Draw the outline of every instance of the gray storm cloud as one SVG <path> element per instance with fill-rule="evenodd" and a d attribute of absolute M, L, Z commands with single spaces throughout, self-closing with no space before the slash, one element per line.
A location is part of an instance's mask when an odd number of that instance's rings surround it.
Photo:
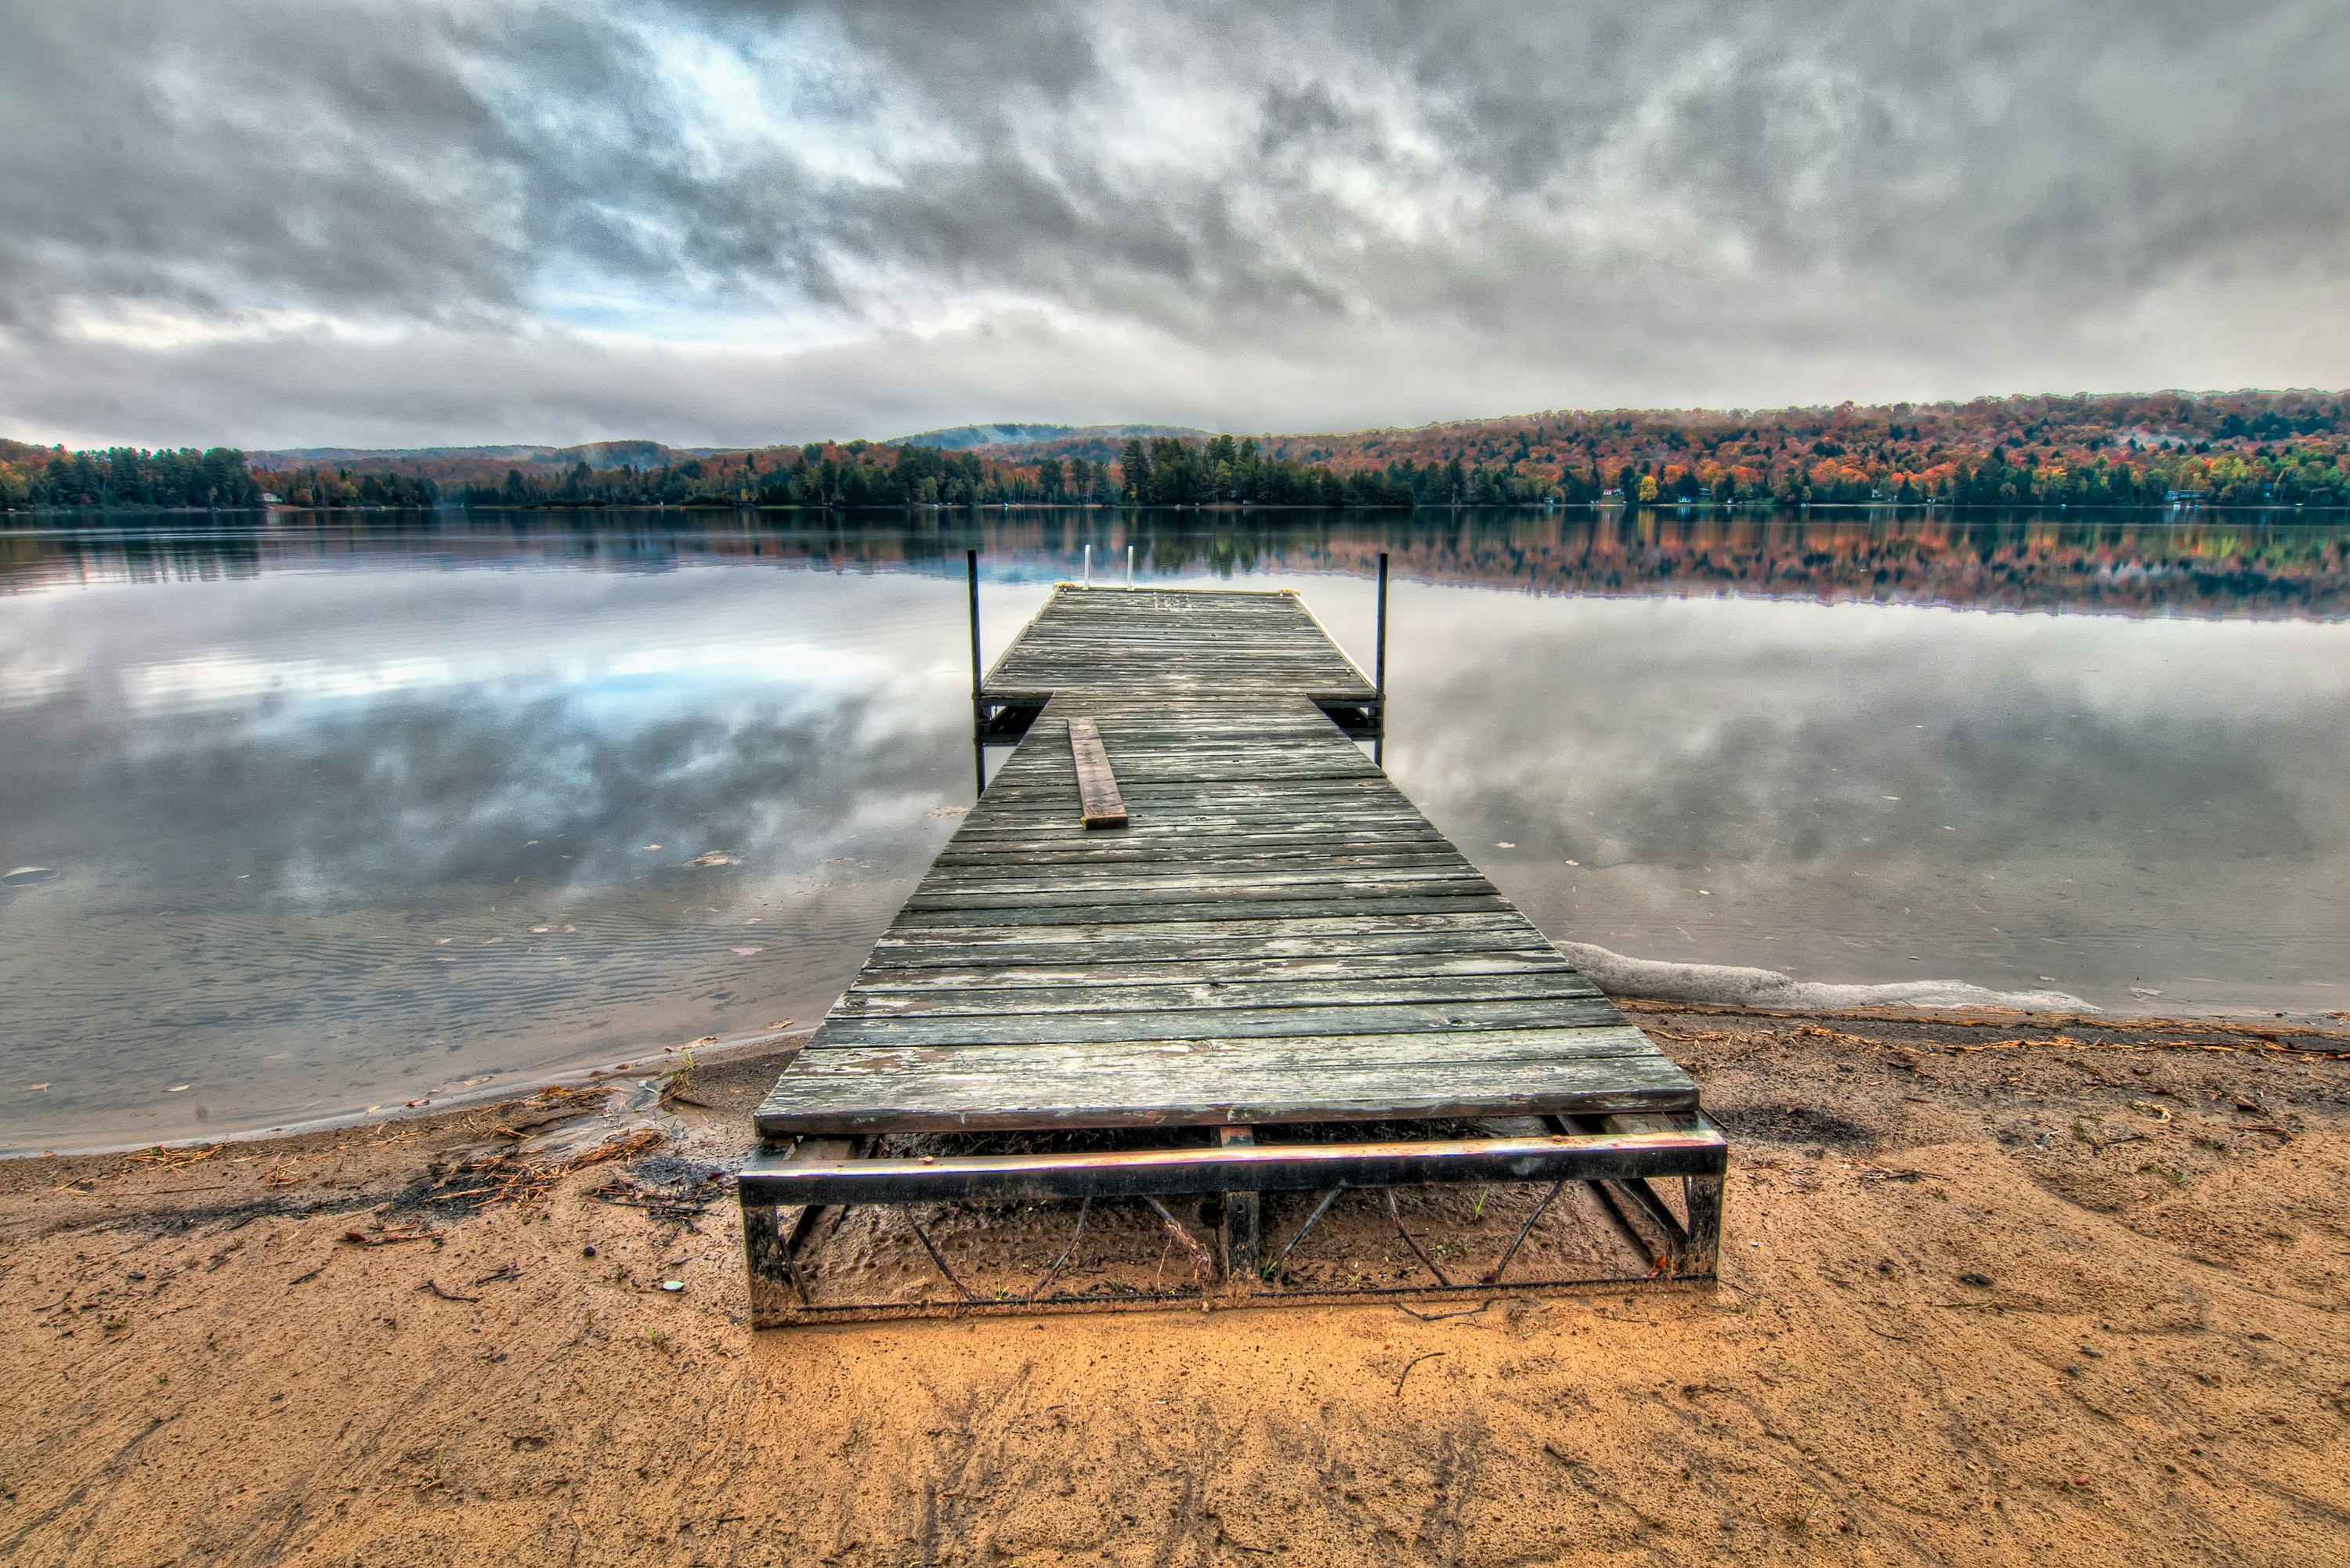
<path fill-rule="evenodd" d="M 2345 358 L 2349 13 L 2335 5 L 1786 4 L 1082 5 L 606 4 L 38 4 L 0 0 L 1 428 L 62 440 L 417 442 L 637 435 L 712 442 L 871 434 L 973 418 L 1164 419 L 1245 429 L 1352 426 L 1581 404 L 1804 401 L 2167 385 L 2341 385 Z"/>

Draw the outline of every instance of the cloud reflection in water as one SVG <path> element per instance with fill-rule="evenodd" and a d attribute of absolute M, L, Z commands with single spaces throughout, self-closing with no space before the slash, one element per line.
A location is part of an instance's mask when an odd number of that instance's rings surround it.
<path fill-rule="evenodd" d="M 0 1145 L 123 1141 L 268 1125 L 821 1013 L 949 830 L 970 789 L 961 549 L 988 552 L 987 642 L 1000 648 L 1087 541 L 1162 581 L 1295 580 L 1343 642 L 1367 656 L 1376 555 L 1396 558 L 1391 766 L 1400 784 L 1552 933 L 1648 957 L 1764 965 L 1833 981 L 1957 977 L 2006 989 L 2058 982 L 2108 1006 L 2332 1007 L 2350 920 L 2343 777 L 2350 723 L 2344 528 L 2077 519 L 1562 517 L 1549 513 L 1383 518 L 1014 513 L 970 523 L 917 516 L 795 524 L 631 516 L 306 524 L 0 535 L 0 863 L 57 868 L 56 878 L 0 889 L 0 996 L 6 997 Z"/>

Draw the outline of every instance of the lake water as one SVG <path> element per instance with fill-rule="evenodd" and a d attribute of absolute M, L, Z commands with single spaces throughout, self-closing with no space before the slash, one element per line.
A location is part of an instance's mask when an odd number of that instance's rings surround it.
<path fill-rule="evenodd" d="M 1769 966 L 1811 981 L 1960 979 L 2003 990 L 2062 989 L 2113 1010 L 2312 1013 L 2350 1007 L 2350 524 L 2317 521 L 1814 516 L 1803 520 L 1522 512 L 1388 518 L 1089 512 L 834 523 L 667 514 L 194 523 L 0 535 L 0 1149 L 70 1148 L 285 1126 L 819 1017 L 972 798 L 962 549 L 981 548 L 990 659 L 1094 541 L 1098 579 L 1121 580 L 1129 542 L 1146 582 L 1292 586 L 1367 667 L 1378 552 L 1392 553 L 1389 773 L 1549 933 L 1643 958 Z"/>

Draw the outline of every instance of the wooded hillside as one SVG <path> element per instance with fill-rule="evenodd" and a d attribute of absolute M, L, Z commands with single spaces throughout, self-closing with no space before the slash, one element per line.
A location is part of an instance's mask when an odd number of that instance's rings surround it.
<path fill-rule="evenodd" d="M 177 508 L 244 507 L 259 504 L 262 486 L 248 472 L 242 453 L 229 448 L 149 450 L 123 447 L 79 452 L 0 440 L 0 508 L 33 506 L 100 506 Z"/>
<path fill-rule="evenodd" d="M 414 507 L 456 499 L 470 506 L 745 506 L 834 508 L 1091 503 L 1416 507 L 1624 500 L 1636 504 L 1905 502 L 1972 505 L 2149 504 L 2184 497 L 2230 506 L 2350 504 L 2349 436 L 2343 393 L 2238 393 L 2014 398 L 1956 403 L 1751 410 L 1622 410 L 1561 413 L 1329 435 L 1131 436 L 1118 446 L 1092 426 L 1062 439 L 946 451 L 923 443 L 823 442 L 728 451 L 683 451 L 648 441 L 611 441 L 568 448 L 482 448 L 373 452 L 335 450 L 255 454 L 115 449 L 79 452 L 0 441 L 0 505 L 223 506 L 256 504 L 264 492 L 307 507 Z"/>
<path fill-rule="evenodd" d="M 2346 431 L 2343 393 L 2235 393 L 2013 398 L 1955 403 L 1748 410 L 1624 410 L 1568 412 L 1342 434 L 1263 436 L 1253 443 L 1263 459 L 1326 468 L 1341 476 L 1376 473 L 1430 505 L 1593 500 L 1617 493 L 1637 502 L 1933 500 L 1962 504 L 2144 504 L 2188 491 L 2221 504 L 2344 504 L 2350 493 L 2343 465 Z M 1057 441 L 979 450 L 983 456 L 1029 462 L 1057 454 Z M 1197 499 L 1238 498 L 1213 473 L 1216 457 L 1201 452 L 1208 476 Z"/>

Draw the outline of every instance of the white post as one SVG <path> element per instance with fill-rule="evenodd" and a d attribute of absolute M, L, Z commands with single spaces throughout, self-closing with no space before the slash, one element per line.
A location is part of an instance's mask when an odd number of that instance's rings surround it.
<path fill-rule="evenodd" d="M 1127 586 L 1129 590 L 1135 587 L 1135 546 L 1129 543 L 1127 552 Z"/>
<path fill-rule="evenodd" d="M 1084 545 L 1084 568 L 1083 580 L 1084 586 L 1090 587 L 1092 549 L 1090 542 Z"/>

